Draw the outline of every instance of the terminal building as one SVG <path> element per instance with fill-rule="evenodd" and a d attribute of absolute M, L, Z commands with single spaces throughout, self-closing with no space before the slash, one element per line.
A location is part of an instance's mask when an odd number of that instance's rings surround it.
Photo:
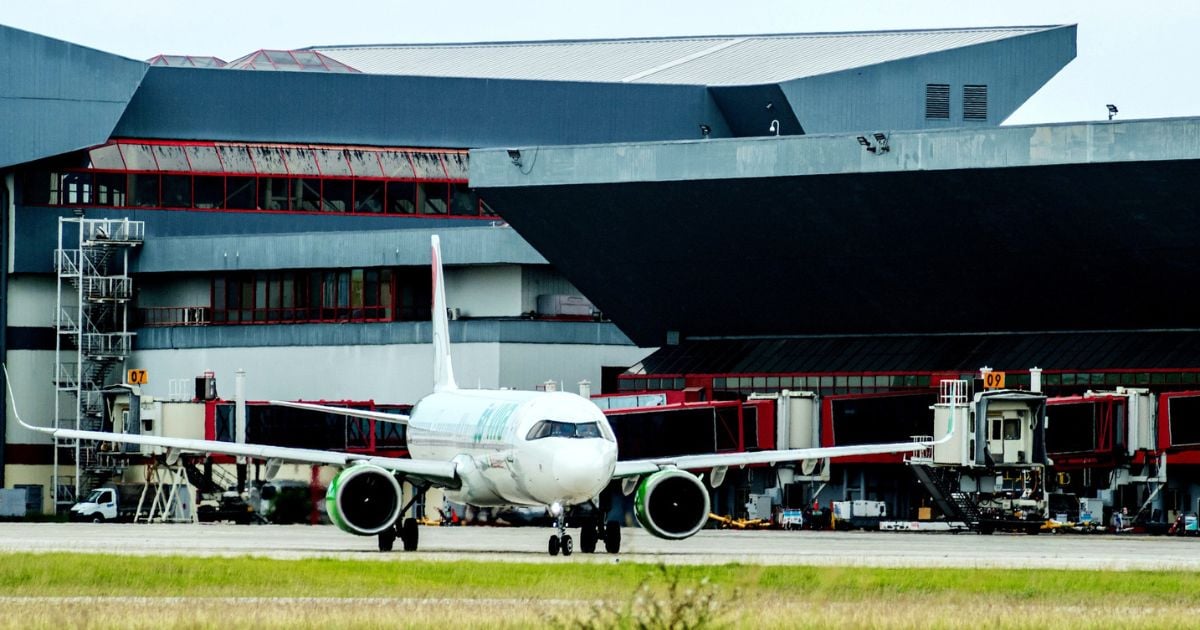
<path fill-rule="evenodd" d="M 1190 236 L 1200 230 L 1186 186 L 1199 169 L 1196 119 L 1005 127 L 1000 124 L 1076 56 L 1074 25 L 904 31 L 463 44 L 323 47 L 292 51 L 257 50 L 236 61 L 167 55 L 136 61 L 1 27 L 3 112 L 10 138 L 0 149 L 4 186 L 3 350 L 24 417 L 83 426 L 102 421 L 102 393 L 135 367 L 150 374 L 143 393 L 190 397 L 191 378 L 211 370 L 223 384 L 244 367 L 249 397 L 411 403 L 428 391 L 428 235 L 442 234 L 459 381 L 489 387 L 574 386 L 587 380 L 608 394 L 688 391 L 688 400 L 714 402 L 809 391 L 827 407 L 820 444 L 884 441 L 928 432 L 940 382 L 975 377 L 983 367 L 1007 373 L 1009 388 L 1032 389 L 1038 367 L 1044 393 L 1059 398 L 1122 387 L 1179 395 L 1200 387 L 1200 337 L 1194 303 L 1180 290 L 1196 277 Z M 42 486 L 47 508 L 66 499 L 51 479 L 77 475 L 78 458 L 21 429 L 8 415 L 3 452 L 4 486 Z M 921 503 L 919 485 L 895 482 L 896 457 L 841 463 L 802 499 L 889 497 L 900 513 Z M 1166 510 L 1183 511 L 1199 497 L 1181 411 L 1177 442 L 1162 434 L 1140 448 L 1142 464 L 1171 450 L 1177 457 L 1169 492 L 1145 487 Z M 1122 431 L 1094 419 L 1081 420 L 1097 438 L 1071 452 L 1117 448 L 1104 432 Z M 766 489 L 746 473 L 723 503 L 736 511 L 745 494 Z M 1115 467 L 1079 457 L 1079 469 Z"/>

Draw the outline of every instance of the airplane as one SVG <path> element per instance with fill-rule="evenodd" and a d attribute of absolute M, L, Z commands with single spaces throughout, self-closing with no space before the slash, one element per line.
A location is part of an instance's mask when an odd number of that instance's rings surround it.
<path fill-rule="evenodd" d="M 448 321 L 439 237 L 431 236 L 433 299 L 434 392 L 419 400 L 407 415 L 274 400 L 275 405 L 406 424 L 410 458 L 379 457 L 333 451 L 35 426 L 21 421 L 5 366 L 5 376 L 14 415 L 22 426 L 60 439 L 126 443 L 162 447 L 170 458 L 184 452 L 221 454 L 267 460 L 269 466 L 283 462 L 332 465 L 340 468 L 326 491 L 327 514 L 340 529 L 359 536 L 377 536 L 379 551 L 391 551 L 398 537 L 406 551 L 418 550 L 419 534 L 415 518 L 405 516 L 423 490 L 439 486 L 451 501 L 481 507 L 544 507 L 554 519 L 555 533 L 548 538 L 548 554 L 570 556 L 575 544 L 566 527 L 567 510 L 587 504 L 596 507 L 599 495 L 616 479 L 626 495 L 634 493 L 634 513 L 641 527 L 656 537 L 675 540 L 688 538 L 702 529 L 709 519 L 710 495 L 701 476 L 690 471 L 709 471 L 709 483 L 716 488 L 728 467 L 822 459 L 842 456 L 918 451 L 951 439 L 954 425 L 941 440 L 736 453 L 689 455 L 620 461 L 614 432 L 599 406 L 571 392 L 464 389 L 457 387 L 451 362 Z M 603 522 L 602 509 L 596 518 L 580 527 L 580 550 L 593 554 L 600 542 L 608 553 L 619 553 L 622 534 L 618 522 Z M 401 482 L 410 482 L 422 490 L 406 503 L 402 502 Z"/>

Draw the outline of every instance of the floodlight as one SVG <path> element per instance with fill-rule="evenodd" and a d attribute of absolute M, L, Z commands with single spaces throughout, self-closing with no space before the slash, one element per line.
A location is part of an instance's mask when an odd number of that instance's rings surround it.
<path fill-rule="evenodd" d="M 890 150 L 889 140 L 886 134 L 879 132 L 874 132 L 873 136 L 879 146 L 877 151 L 880 153 L 884 153 Z"/>

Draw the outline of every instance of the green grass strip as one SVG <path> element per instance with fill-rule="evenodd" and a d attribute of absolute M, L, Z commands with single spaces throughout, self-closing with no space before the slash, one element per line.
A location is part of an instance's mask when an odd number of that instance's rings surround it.
<path fill-rule="evenodd" d="M 567 560 L 553 563 L 449 562 L 313 559 L 285 560 L 249 557 L 209 558 L 50 553 L 42 554 L 0 554 L 0 596 L 80 596 L 135 595 L 155 597 L 466 597 L 623 599 L 645 581 L 661 580 L 662 572 L 654 565 L 631 563 L 578 563 Z M 1110 602 L 1115 597 L 1122 601 L 1190 606 L 1200 605 L 1200 573 L 1173 571 L 1093 571 L 932 568 L 868 568 L 793 566 L 752 566 L 731 564 L 669 567 L 682 583 L 707 579 L 726 592 L 738 592 L 743 597 L 803 596 L 812 600 L 849 601 L 889 597 L 975 598 L 982 596 L 1021 601 L 1073 601 L 1081 604 Z"/>

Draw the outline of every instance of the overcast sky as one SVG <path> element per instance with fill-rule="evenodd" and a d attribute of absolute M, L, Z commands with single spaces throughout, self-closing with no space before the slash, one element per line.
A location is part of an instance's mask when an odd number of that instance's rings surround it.
<path fill-rule="evenodd" d="M 259 48 L 289 49 L 322 44 L 348 44 L 487 41 L 843 31 L 1012 25 L 1078 24 L 1078 57 L 1007 121 L 1011 124 L 1099 119 L 1105 117 L 1105 103 L 1117 104 L 1121 119 L 1200 115 L 1200 0 L 1153 0 L 1141 3 L 1111 0 L 1003 0 L 997 1 L 799 0 L 763 2 L 719 0 L 524 0 L 510 3 L 493 0 L 411 2 L 399 0 L 184 1 L 172 0 L 1 0 L 0 23 L 141 60 L 159 53 L 213 55 L 229 61 Z"/>

